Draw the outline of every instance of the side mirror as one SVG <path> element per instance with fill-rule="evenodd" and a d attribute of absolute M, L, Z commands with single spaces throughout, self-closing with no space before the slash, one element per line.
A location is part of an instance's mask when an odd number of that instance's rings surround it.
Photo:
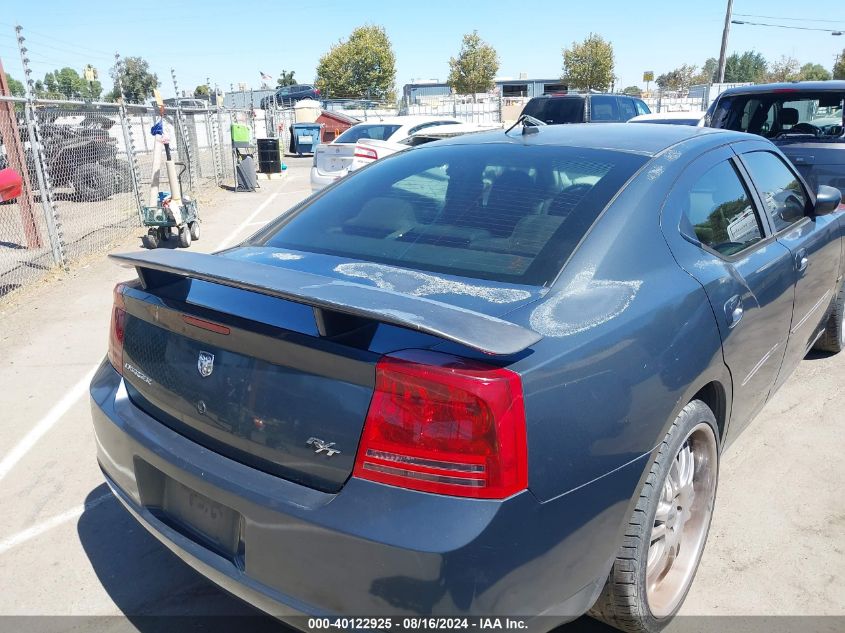
<path fill-rule="evenodd" d="M 816 216 L 820 216 L 829 214 L 837 210 L 842 200 L 842 193 L 839 189 L 825 185 L 820 185 L 817 191 L 814 212 Z"/>
<path fill-rule="evenodd" d="M 16 171 L 10 168 L 0 170 L 0 202 L 11 200 L 20 196 L 22 189 L 22 178 Z"/>

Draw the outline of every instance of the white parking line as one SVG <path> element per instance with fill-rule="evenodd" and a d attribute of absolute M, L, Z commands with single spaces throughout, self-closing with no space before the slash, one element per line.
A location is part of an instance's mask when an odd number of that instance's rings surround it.
<path fill-rule="evenodd" d="M 80 381 L 76 383 L 20 441 L 5 455 L 0 463 L 0 482 L 9 472 L 33 447 L 43 435 L 49 431 L 86 392 L 96 370 L 100 364 L 90 369 Z"/>
<path fill-rule="evenodd" d="M 0 555 L 13 548 L 35 538 L 48 531 L 62 524 L 72 520 L 82 515 L 85 511 L 93 508 L 110 499 L 116 498 L 109 492 L 86 503 L 37 524 L 0 541 Z"/>
<path fill-rule="evenodd" d="M 275 199 L 279 192 L 274 192 L 264 202 L 237 227 L 214 249 L 215 251 L 222 250 L 227 247 L 236 240 L 239 233 L 245 228 Z"/>

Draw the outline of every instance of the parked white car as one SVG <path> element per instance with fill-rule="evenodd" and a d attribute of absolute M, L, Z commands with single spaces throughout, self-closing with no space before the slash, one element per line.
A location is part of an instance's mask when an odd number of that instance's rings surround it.
<path fill-rule="evenodd" d="M 636 116 L 628 120 L 628 123 L 672 124 L 677 125 L 702 126 L 705 113 L 702 111 L 675 111 L 673 112 L 668 112 L 645 114 Z"/>
<path fill-rule="evenodd" d="M 317 191 L 332 183 L 345 175 L 378 159 L 410 146 L 406 141 L 416 133 L 441 126 L 460 125 L 461 121 L 450 117 L 416 116 L 395 116 L 364 122 L 351 127 L 329 144 L 321 144 L 316 147 L 311 172 L 311 186 L 313 191 Z"/>

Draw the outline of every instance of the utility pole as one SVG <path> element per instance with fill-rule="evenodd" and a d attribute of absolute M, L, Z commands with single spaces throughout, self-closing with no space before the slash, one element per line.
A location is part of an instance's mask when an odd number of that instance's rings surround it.
<path fill-rule="evenodd" d="M 726 63 L 727 46 L 730 27 L 732 16 L 732 10 L 733 0 L 728 0 L 721 44 L 721 48 L 719 60 L 718 74 L 717 75 L 718 83 L 723 83 L 724 79 Z"/>

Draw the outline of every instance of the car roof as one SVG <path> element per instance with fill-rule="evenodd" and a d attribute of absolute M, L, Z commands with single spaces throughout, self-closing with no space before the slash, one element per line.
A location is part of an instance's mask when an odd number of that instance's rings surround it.
<path fill-rule="evenodd" d="M 615 93 L 593 92 L 588 93 L 570 92 L 563 92 L 559 93 L 553 93 L 540 95 L 532 98 L 532 99 L 551 99 L 574 98 L 585 98 L 597 96 L 614 96 L 634 98 L 638 99 L 641 97 L 634 95 L 629 95 L 621 93 Z"/>
<path fill-rule="evenodd" d="M 640 122 L 657 120 L 696 119 L 702 119 L 706 113 L 702 111 L 673 111 L 671 112 L 654 113 L 638 115 L 632 118 L 627 122 L 634 121 Z"/>
<path fill-rule="evenodd" d="M 498 131 L 470 134 L 428 144 L 424 147 L 493 143 L 533 145 L 552 145 L 603 149 L 654 156 L 675 145 L 695 139 L 699 140 L 705 145 L 716 146 L 735 141 L 754 139 L 759 141 L 761 137 L 744 133 L 712 128 L 675 125 L 630 125 L 626 123 L 580 123 L 571 124 L 536 126 L 536 133 L 522 134 L 520 125 L 509 131 Z"/>
<path fill-rule="evenodd" d="M 388 116 L 377 118 L 376 117 L 357 123 L 356 125 L 368 124 L 373 125 L 411 125 L 428 122 L 449 120 L 450 121 L 458 121 L 454 117 L 445 115 L 440 116 L 420 115 L 405 115 L 403 116 Z"/>
<path fill-rule="evenodd" d="M 733 87 L 726 90 L 719 95 L 738 94 L 762 94 L 774 92 L 774 91 L 785 92 L 796 91 L 794 92 L 835 91 L 845 91 L 845 80 L 830 80 L 826 81 L 808 81 L 786 82 L 763 84 L 757 84 Z"/>

